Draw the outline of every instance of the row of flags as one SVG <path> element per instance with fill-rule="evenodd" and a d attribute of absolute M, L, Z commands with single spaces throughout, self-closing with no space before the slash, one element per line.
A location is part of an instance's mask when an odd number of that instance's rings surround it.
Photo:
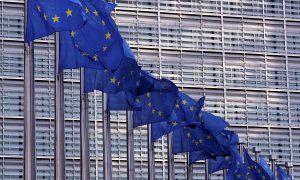
<path fill-rule="evenodd" d="M 238 135 L 234 132 L 226 129 L 230 124 L 221 118 L 203 110 L 205 97 L 195 100 L 183 92 L 179 92 L 175 84 L 166 78 L 158 79 L 141 68 L 138 64 L 132 51 L 126 41 L 121 35 L 110 14 L 117 5 L 100 0 L 54 0 L 50 1 L 36 0 L 28 0 L 28 12 L 25 42 L 29 42 L 49 35 L 55 32 L 60 32 L 59 44 L 60 50 L 60 70 L 66 69 L 85 68 L 84 75 L 84 89 L 85 93 L 99 90 L 109 94 L 108 105 L 108 110 L 133 110 L 133 126 L 136 127 L 151 123 L 152 133 L 151 140 L 154 142 L 162 136 L 173 132 L 173 153 L 182 153 L 189 152 L 189 162 L 192 164 L 199 160 L 209 159 L 209 174 L 220 170 L 227 169 L 227 179 L 274 179 L 273 174 L 266 162 L 262 158 L 261 163 L 255 163 L 244 148 L 244 163 L 238 151 Z M 278 179 L 289 179 L 288 175 L 278 166 L 277 170 Z"/>

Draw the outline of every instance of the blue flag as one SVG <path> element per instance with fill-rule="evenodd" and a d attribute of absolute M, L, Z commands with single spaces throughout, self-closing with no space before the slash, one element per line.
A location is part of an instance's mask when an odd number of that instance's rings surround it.
<path fill-rule="evenodd" d="M 41 0 L 28 0 L 28 4 L 27 9 L 28 7 L 27 25 L 25 37 L 25 42 L 29 42 L 39 38 L 47 36 L 55 32 L 68 31 L 73 29 L 77 29 L 82 27 L 86 20 L 85 14 L 83 12 L 83 8 L 81 2 L 78 0 L 53 0 L 49 1 Z"/>
<path fill-rule="evenodd" d="M 132 54 L 130 48 L 128 48 L 124 48 L 122 61 L 119 68 L 112 72 L 106 69 L 101 70 L 97 69 L 85 69 L 85 79 L 84 84 L 85 88 L 85 92 L 90 92 L 95 90 L 99 90 L 104 92 L 109 93 L 115 94 L 122 91 L 133 91 L 136 87 L 140 77 L 140 68 L 137 63 Z M 129 47 L 128 46 L 125 39 L 123 44 L 125 47 Z"/>
<path fill-rule="evenodd" d="M 165 121 L 167 117 L 169 117 L 172 112 L 174 108 L 175 104 L 177 98 L 178 90 L 175 84 L 169 80 L 165 79 L 158 80 L 146 73 L 142 71 L 142 77 L 140 81 L 139 85 L 134 93 L 127 93 L 127 99 L 129 103 L 135 110 L 133 114 L 133 123 L 135 127 L 147 124 Z"/>
<path fill-rule="evenodd" d="M 210 132 L 205 129 L 201 124 L 197 123 L 192 123 L 181 128 L 180 128 L 173 131 L 173 152 L 176 153 L 190 152 L 197 151 L 202 151 L 205 155 L 207 158 L 211 158 L 214 159 L 218 156 L 223 156 L 227 154 L 221 150 L 220 145 Z"/>
<path fill-rule="evenodd" d="M 216 139 L 220 145 L 220 147 L 224 153 L 225 152 L 229 155 L 224 156 L 220 156 L 215 159 L 216 160 L 210 159 L 209 160 L 209 173 L 211 173 L 224 169 L 229 169 L 233 164 L 234 166 L 235 157 L 233 153 L 233 151 L 237 151 L 238 136 L 235 132 L 231 131 L 228 131 L 224 130 Z M 198 152 L 196 151 L 190 153 L 189 160 L 190 164 L 192 164 L 197 161 L 206 159 L 202 152 Z"/>
<path fill-rule="evenodd" d="M 281 168 L 279 165 L 276 165 L 277 171 L 277 176 L 278 180 L 291 180 L 292 178 L 282 169 Z"/>
<path fill-rule="evenodd" d="M 196 103 L 195 101 L 184 93 L 182 92 L 178 92 L 178 95 L 175 106 L 171 114 L 165 121 L 158 123 L 152 123 L 152 132 L 156 132 L 152 134 L 152 141 L 154 142 L 162 136 L 171 132 L 178 128 L 182 128 L 183 126 L 188 125 L 188 119 L 192 119 L 193 117 L 194 112 L 194 107 Z"/>
<path fill-rule="evenodd" d="M 111 3 L 108 3 L 102 0 L 92 1 L 81 1 L 85 12 L 86 18 L 86 23 L 79 29 L 73 29 L 68 32 L 63 32 L 61 36 L 60 51 L 60 57 L 63 61 L 60 65 L 60 69 L 75 68 L 83 67 L 90 68 L 101 69 L 99 70 L 105 69 L 112 71 L 116 70 L 121 64 L 123 59 L 124 53 L 124 43 L 115 23 L 110 15 L 111 11 L 115 8 L 115 5 Z M 79 53 L 72 53 L 75 51 L 79 51 Z"/>
<path fill-rule="evenodd" d="M 273 173 L 270 167 L 267 163 L 263 158 L 264 157 L 260 157 L 260 163 L 259 163 L 261 167 L 262 167 L 272 180 L 274 179 L 273 174 Z"/>
<path fill-rule="evenodd" d="M 252 160 L 248 153 L 246 149 L 244 147 L 244 155 L 245 167 L 246 165 L 248 175 L 253 177 L 250 179 L 257 179 L 270 180 L 272 179 L 264 169 L 259 164 Z"/>

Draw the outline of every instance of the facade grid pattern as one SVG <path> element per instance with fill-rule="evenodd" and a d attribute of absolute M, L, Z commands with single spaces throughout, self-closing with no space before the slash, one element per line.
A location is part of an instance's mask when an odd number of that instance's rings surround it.
<path fill-rule="evenodd" d="M 282 165 L 286 162 L 294 162 L 293 177 L 300 180 L 300 28 L 300 0 L 149 0 L 115 0 L 118 6 L 113 15 L 123 36 L 131 46 L 141 66 L 158 77 L 164 77 L 173 81 L 180 89 L 196 99 L 206 95 L 205 110 L 225 118 L 231 125 L 230 129 L 236 131 L 249 149 L 255 146 L 261 147 L 264 159 L 271 153 L 278 156 L 278 164 Z M 23 0 L 0 0 L 0 179 L 22 179 L 23 173 L 23 65 Z M 54 40 L 52 36 L 35 41 L 35 45 L 36 115 L 37 121 L 36 135 L 38 179 L 54 179 Z M 64 83 L 65 91 L 65 119 L 67 167 L 67 179 L 79 179 L 80 175 L 79 98 L 79 70 L 66 70 Z M 91 168 L 91 178 L 97 180 L 103 178 L 103 169 L 101 93 L 97 91 L 89 95 L 89 113 Z M 126 179 L 126 129 L 125 112 L 111 112 L 111 135 L 113 179 Z M 136 179 L 147 179 L 147 142 L 146 127 L 141 127 L 134 130 L 135 166 Z M 163 136 L 155 145 L 155 179 L 167 179 L 167 138 Z M 175 179 L 186 179 L 186 163 L 184 154 L 177 154 L 175 158 Z M 204 162 L 194 164 L 194 179 L 204 179 Z M 222 179 L 222 172 L 213 175 L 211 179 Z"/>

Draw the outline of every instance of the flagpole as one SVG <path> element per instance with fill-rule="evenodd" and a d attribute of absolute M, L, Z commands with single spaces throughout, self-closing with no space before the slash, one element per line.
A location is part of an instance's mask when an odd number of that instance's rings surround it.
<path fill-rule="evenodd" d="M 134 180 L 135 178 L 135 174 L 134 157 L 134 143 L 133 126 L 132 111 L 126 110 L 126 114 L 127 128 L 127 179 L 130 180 Z"/>
<path fill-rule="evenodd" d="M 90 163 L 89 144 L 89 128 L 88 109 L 88 94 L 84 92 L 84 68 L 81 68 L 80 71 L 80 164 L 81 180 L 89 180 L 90 178 Z"/>
<path fill-rule="evenodd" d="M 112 169 L 111 150 L 111 140 L 110 125 L 110 121 L 109 112 L 107 107 L 108 95 L 107 93 L 102 93 L 102 107 L 103 125 L 103 159 L 103 164 L 104 180 L 112 180 Z"/>
<path fill-rule="evenodd" d="M 35 109 L 34 100 L 35 96 L 34 91 L 34 49 L 33 42 L 29 43 L 29 44 L 24 42 L 24 106 L 23 104 L 24 110 L 24 135 L 23 137 L 24 143 L 23 162 L 24 170 L 23 172 L 24 180 L 36 180 L 36 138 L 35 133 L 36 135 L 35 128 Z M 24 3 L 24 34 L 26 34 L 27 18 L 28 10 L 27 5 L 29 1 L 25 0 Z"/>
<path fill-rule="evenodd" d="M 274 177 L 276 177 L 276 167 L 275 162 L 276 164 L 277 156 L 275 155 L 269 155 L 269 160 L 270 160 L 273 173 Z"/>
<path fill-rule="evenodd" d="M 174 168 L 174 157 L 172 149 L 173 145 L 173 134 L 174 133 L 170 132 L 167 137 L 168 143 L 168 180 L 173 180 L 175 179 Z"/>
<path fill-rule="evenodd" d="M 259 158 L 259 155 L 261 151 L 259 147 L 253 147 L 253 151 L 255 154 L 255 160 L 258 164 L 260 160 Z"/>
<path fill-rule="evenodd" d="M 292 162 L 286 162 L 285 165 L 287 173 L 289 176 L 292 176 L 292 169 L 293 165 Z"/>
<path fill-rule="evenodd" d="M 154 156 L 154 144 L 151 139 L 151 132 L 152 134 L 151 129 L 151 124 L 148 124 L 147 126 L 148 138 L 147 136 L 148 142 L 148 180 L 154 180 L 155 173 Z"/>
<path fill-rule="evenodd" d="M 190 166 L 189 157 L 189 152 L 186 153 L 187 157 L 187 180 L 192 180 L 193 170 L 193 168 L 191 164 Z"/>
<path fill-rule="evenodd" d="M 226 179 L 227 170 L 225 168 L 223 171 L 223 180 L 227 180 Z"/>
<path fill-rule="evenodd" d="M 206 158 L 205 163 L 205 178 L 206 180 L 210 180 L 210 176 L 208 170 L 208 161 Z"/>
<path fill-rule="evenodd" d="M 57 31 L 55 34 L 55 167 L 54 165 L 55 173 L 55 180 L 64 180 L 66 179 L 65 172 L 65 147 L 64 116 L 64 96 L 63 75 L 63 69 L 60 73 L 59 70 L 59 60 L 60 62 L 59 55 L 59 34 Z"/>
<path fill-rule="evenodd" d="M 239 152 L 242 160 L 244 162 L 243 158 L 244 159 L 243 153 L 244 155 L 243 151 L 243 147 L 244 143 L 243 142 L 239 142 L 238 144 L 239 148 Z"/>

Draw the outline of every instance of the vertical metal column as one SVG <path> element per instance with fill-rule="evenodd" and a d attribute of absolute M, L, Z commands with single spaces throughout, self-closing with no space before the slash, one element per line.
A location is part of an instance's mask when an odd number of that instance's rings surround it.
<path fill-rule="evenodd" d="M 112 180 L 112 169 L 111 150 L 111 138 L 110 123 L 110 119 L 109 112 L 107 107 L 108 95 L 107 93 L 102 93 L 102 106 L 103 124 L 103 159 L 103 164 L 104 180 Z"/>
<path fill-rule="evenodd" d="M 167 137 L 168 143 L 168 180 L 173 180 L 175 179 L 174 168 L 174 157 L 172 149 L 173 145 L 173 134 L 174 133 L 170 132 Z"/>
<path fill-rule="evenodd" d="M 271 167 L 273 172 L 274 177 L 276 177 L 276 167 L 275 162 L 276 164 L 277 156 L 275 155 L 269 155 L 269 159 L 271 163 Z"/>
<path fill-rule="evenodd" d="M 244 159 L 243 147 L 244 143 L 243 142 L 239 142 L 238 144 L 239 148 L 239 152 L 242 160 Z"/>
<path fill-rule="evenodd" d="M 23 159 L 24 173 L 23 171 L 24 180 L 36 180 L 36 138 L 35 133 L 36 135 L 35 128 L 35 108 L 34 101 L 35 97 L 34 88 L 34 47 L 33 42 L 29 43 L 24 43 L 24 106 L 24 137 L 23 135 L 24 145 Z M 24 34 L 26 34 L 27 18 L 28 11 L 27 6 L 28 2 L 25 0 L 24 3 Z"/>
<path fill-rule="evenodd" d="M 260 160 L 259 156 L 261 151 L 261 149 L 259 147 L 253 147 L 253 149 L 252 149 L 255 154 L 255 160 L 258 164 Z"/>
<path fill-rule="evenodd" d="M 134 180 L 135 176 L 135 170 L 134 161 L 135 163 L 134 156 L 134 141 L 133 126 L 132 111 L 126 110 L 126 114 L 127 128 L 127 179 L 130 180 Z"/>
<path fill-rule="evenodd" d="M 152 133 L 151 128 L 151 124 L 148 124 L 147 126 L 148 138 L 147 136 L 148 144 L 148 180 L 154 180 L 155 174 L 155 169 L 154 152 L 154 144 L 151 140 Z"/>
<path fill-rule="evenodd" d="M 90 178 L 90 163 L 89 144 L 89 128 L 88 109 L 88 94 L 84 92 L 84 68 L 81 68 L 80 71 L 80 155 L 81 175 L 81 180 L 89 180 Z"/>
<path fill-rule="evenodd" d="M 226 180 L 227 178 L 227 169 L 224 169 L 223 172 L 223 180 Z"/>
<path fill-rule="evenodd" d="M 292 168 L 293 166 L 292 162 L 286 162 L 285 165 L 287 173 L 291 178 L 292 176 Z"/>
<path fill-rule="evenodd" d="M 186 153 L 187 157 L 187 180 L 192 180 L 193 178 L 192 179 L 193 175 L 193 168 L 191 164 L 190 166 L 189 157 L 189 152 Z"/>
<path fill-rule="evenodd" d="M 210 176 L 208 170 L 208 161 L 206 158 L 205 163 L 205 180 L 210 180 Z"/>
<path fill-rule="evenodd" d="M 64 96 L 63 75 L 63 71 L 59 72 L 59 60 L 60 62 L 59 55 L 59 34 L 57 31 L 55 34 L 55 167 L 54 165 L 55 173 L 55 180 L 64 180 L 66 179 L 65 172 L 65 146 L 64 115 Z"/>

